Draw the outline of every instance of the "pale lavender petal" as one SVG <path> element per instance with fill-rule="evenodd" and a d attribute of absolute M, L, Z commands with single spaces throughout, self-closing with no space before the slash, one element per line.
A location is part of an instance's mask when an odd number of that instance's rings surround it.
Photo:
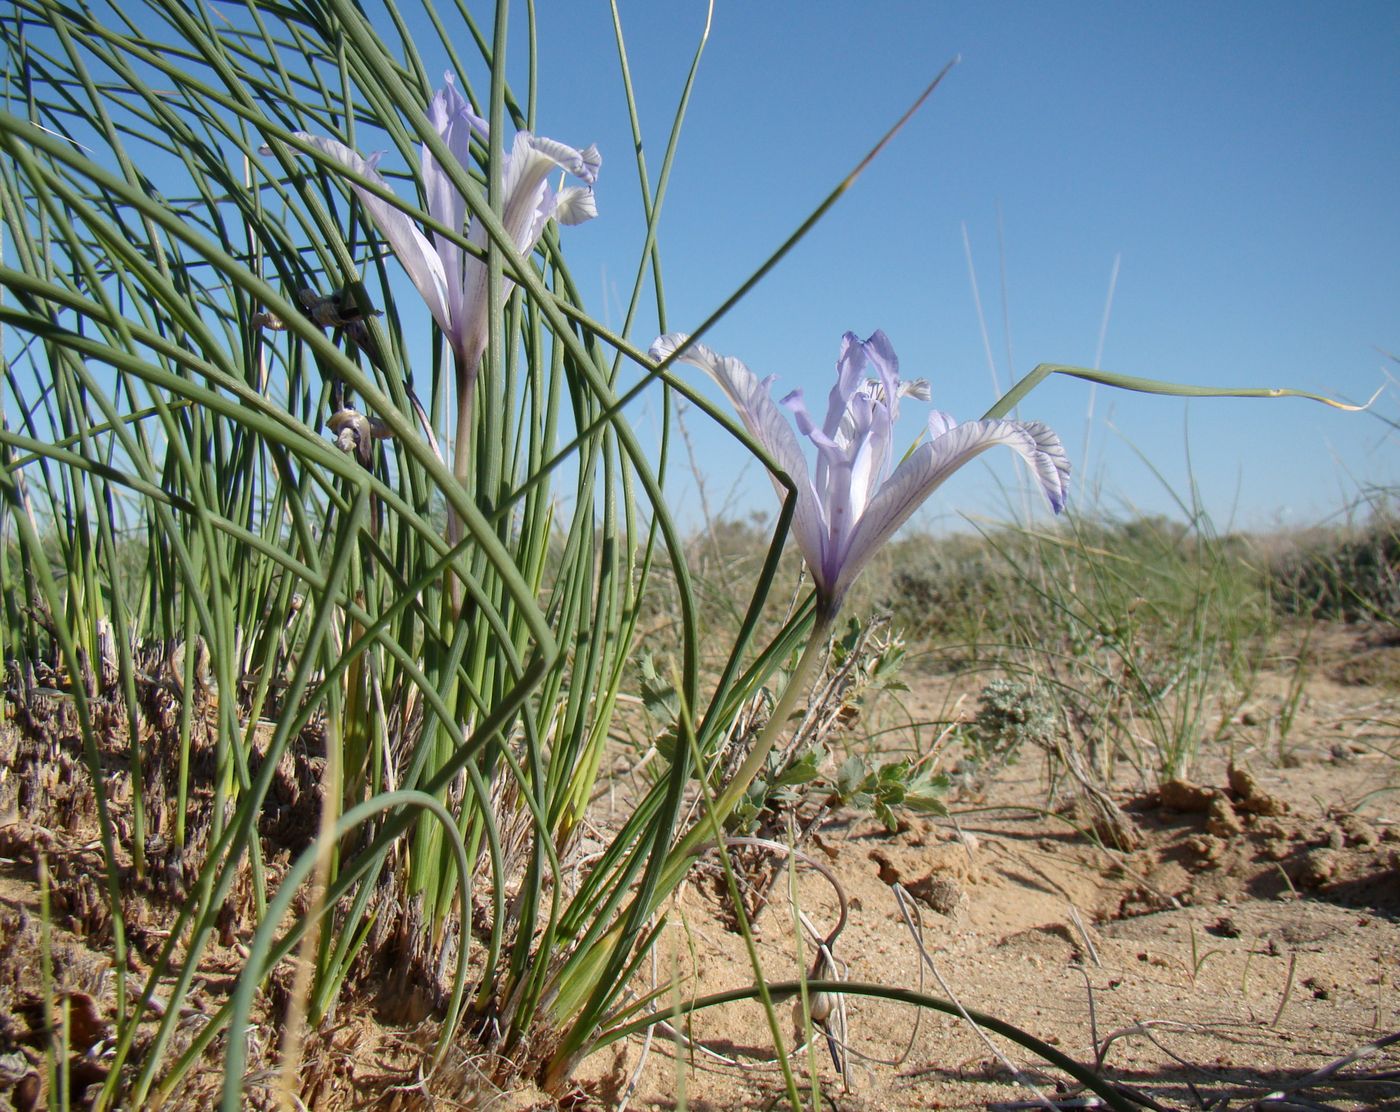
<path fill-rule="evenodd" d="M 504 196 L 503 225 L 523 258 L 533 250 L 551 216 L 560 216 L 565 223 L 578 223 L 597 211 L 590 190 L 569 189 L 556 196 L 546 178 L 556 167 L 564 167 L 591 184 L 595 181 L 601 160 L 594 145 L 581 152 L 554 141 L 519 131 L 503 167 L 502 188 Z M 471 375 L 486 344 L 488 304 L 488 269 L 480 258 L 462 252 L 462 295 L 458 334 L 460 338 L 458 348 Z M 485 247 L 489 239 L 479 221 L 473 221 L 469 242 Z M 507 270 L 501 296 L 508 296 L 515 283 Z"/>
<path fill-rule="evenodd" d="M 502 222 L 522 255 L 533 249 L 549 215 L 540 211 L 548 196 L 552 203 L 547 184 L 547 177 L 557 163 L 538 150 L 533 137 L 527 132 L 518 132 L 502 171 L 502 191 L 503 197 Z"/>
<path fill-rule="evenodd" d="M 462 297 L 458 323 L 458 333 L 461 341 L 458 351 L 469 375 L 475 375 L 477 364 L 488 342 L 488 306 L 489 271 L 482 258 L 464 251 L 461 256 L 462 278 Z M 479 221 L 473 221 L 468 241 L 484 250 L 488 243 L 488 235 Z M 507 292 L 510 284 L 508 277 L 504 284 Z"/>
<path fill-rule="evenodd" d="M 578 153 L 578 161 L 580 165 L 576 168 L 572 163 L 564 167 L 585 182 L 590 187 L 595 186 L 601 166 L 602 156 L 595 143 L 590 145 Z"/>
<path fill-rule="evenodd" d="M 855 332 L 843 333 L 841 350 L 837 361 L 837 381 L 829 396 L 828 411 L 823 428 L 828 437 L 835 438 L 841 428 L 841 424 L 847 413 L 850 399 L 864 382 L 864 373 L 867 360 L 865 349 Z"/>
<path fill-rule="evenodd" d="M 434 318 L 445 333 L 452 334 L 452 320 L 446 274 L 437 250 L 402 209 L 351 181 L 352 189 L 377 226 L 424 299 Z M 386 184 L 376 168 L 378 154 L 367 160 L 337 140 L 298 132 L 296 136 L 352 171 L 380 185 Z"/>
<path fill-rule="evenodd" d="M 957 427 L 957 423 L 951 414 L 938 410 L 932 410 L 929 415 L 928 426 L 931 440 L 935 440 Z"/>
<path fill-rule="evenodd" d="M 883 388 L 885 402 L 889 407 L 891 423 L 897 419 L 900 390 L 899 365 L 898 358 L 886 334 L 882 330 L 878 330 L 861 344 L 870 362 L 874 365 Z"/>
<path fill-rule="evenodd" d="M 592 186 L 596 180 L 601 161 L 595 146 L 582 152 L 554 140 L 533 135 L 528 132 L 518 132 L 503 174 L 503 193 L 505 197 L 503 222 L 523 255 L 533 249 L 543 231 L 545 223 L 553 214 L 558 200 L 547 184 L 548 175 L 556 168 L 562 168 Z M 571 210 L 578 201 L 571 201 Z"/>
<path fill-rule="evenodd" d="M 459 166 L 465 171 L 471 160 L 470 147 L 472 131 L 477 130 L 485 134 L 485 123 L 471 111 L 470 106 L 457 90 L 452 74 L 447 73 L 444 87 L 436 92 L 429 106 L 427 114 L 431 124 L 441 137 Z M 437 220 L 456 231 L 462 231 L 466 221 L 466 200 L 425 144 L 422 148 L 420 161 L 429 213 Z"/>
<path fill-rule="evenodd" d="M 1059 459 L 1065 455 L 1057 437 L 1042 425 L 1037 425 L 1041 439 L 1023 423 L 1001 420 L 984 420 L 959 425 L 938 438 L 919 446 L 894 472 L 873 498 L 840 555 L 841 569 L 832 594 L 837 604 L 866 562 L 949 476 L 989 447 L 1003 444 L 1022 455 L 1039 475 L 1052 505 L 1058 510 L 1063 504 L 1062 486 L 1056 485 L 1053 492 L 1046 472 L 1061 477 Z"/>
<path fill-rule="evenodd" d="M 836 556 L 859 515 L 866 496 L 853 492 L 854 468 L 861 464 L 863 476 L 867 468 L 860 463 L 866 456 L 867 442 L 872 420 L 872 405 L 862 386 L 851 397 L 835 438 L 815 426 L 799 390 L 788 395 L 781 403 L 794 414 L 800 432 L 811 440 L 818 450 L 813 479 L 822 532 L 823 561 L 816 571 L 820 581 L 831 582 L 838 569 Z"/>
<path fill-rule="evenodd" d="M 532 250 L 554 208 L 554 196 L 545 179 L 556 164 L 537 150 L 534 138 L 527 132 L 518 132 L 503 168 L 502 182 L 503 202 L 502 221 L 507 233 L 523 258 Z M 483 260 L 464 252 L 462 261 L 463 283 L 461 332 L 462 340 L 461 351 L 470 375 L 476 373 L 476 364 L 487 343 L 489 304 L 489 271 Z M 479 221 L 473 221 L 469 241 L 485 248 L 490 239 Z M 501 288 L 501 297 L 508 297 L 515 283 L 508 267 Z"/>
<path fill-rule="evenodd" d="M 841 555 L 847 539 L 857 523 L 857 516 L 853 511 L 851 495 L 851 460 L 834 452 L 825 452 L 824 457 L 826 480 L 824 484 L 815 488 L 822 521 L 821 561 L 814 567 L 814 577 L 825 589 L 834 584 L 841 570 Z"/>
<path fill-rule="evenodd" d="M 518 132 L 515 151 L 519 149 L 521 137 L 536 155 L 547 159 L 553 164 L 578 177 L 588 185 L 595 185 L 602 159 L 595 144 L 582 151 L 555 140 L 525 132 Z"/>
<path fill-rule="evenodd" d="M 886 334 L 879 329 L 861 344 L 879 377 L 878 388 L 865 390 L 872 400 L 871 430 L 869 436 L 869 459 L 864 472 L 857 474 L 855 492 L 860 512 L 888 473 L 893 449 L 893 428 L 898 416 L 898 402 L 901 395 L 898 358 Z"/>
<path fill-rule="evenodd" d="M 806 406 L 802 389 L 796 389 L 781 399 L 780 404 L 792 413 L 800 433 L 810 439 L 817 445 L 818 451 L 815 469 L 812 475 L 812 483 L 817 495 L 817 504 L 821 527 L 825 535 L 828 524 L 826 495 L 829 485 L 829 459 L 827 451 L 837 449 L 837 443 L 821 429 L 817 427 Z"/>
<path fill-rule="evenodd" d="M 867 393 L 865 407 L 868 417 L 858 431 L 852 446 L 854 450 L 849 480 L 852 520 L 858 519 L 885 478 L 892 449 L 893 432 L 891 411 L 884 403 L 873 399 Z"/>
<path fill-rule="evenodd" d="M 767 381 L 762 382 L 739 360 L 718 355 L 703 344 L 690 342 L 683 332 L 660 336 L 651 346 L 649 354 L 660 363 L 679 350 L 676 359 L 701 369 L 717 382 L 736 408 L 747 430 L 765 449 L 780 469 L 788 474 L 797 488 L 797 503 L 793 521 L 798 544 L 823 593 L 829 584 L 822 579 L 823 553 L 817 496 L 796 435 L 772 399 Z M 786 497 L 786 488 L 773 476 L 773 482 L 780 495 Z"/>
<path fill-rule="evenodd" d="M 449 147 L 461 165 L 466 166 L 469 155 L 468 144 L 473 132 L 484 142 L 489 139 L 489 126 L 486 120 L 475 113 L 468 102 L 457 90 L 454 75 L 449 71 L 444 74 L 444 87 L 436 92 L 429 105 L 428 117 L 434 128 L 448 141 L 448 129 L 459 123 L 465 128 L 455 141 L 448 142 Z"/>
<path fill-rule="evenodd" d="M 562 225 L 577 225 L 593 218 L 597 215 L 597 207 L 594 192 L 590 187 L 570 187 L 558 191 L 553 217 Z"/>
<path fill-rule="evenodd" d="M 456 88 L 453 76 L 450 72 L 445 75 L 445 85 L 432 97 L 427 114 L 430 122 L 446 144 L 452 157 L 465 174 L 471 160 L 471 140 L 473 131 L 485 138 L 488 132 L 485 121 L 475 114 Z M 426 144 L 421 149 L 420 163 L 429 215 L 457 233 L 463 232 L 467 219 L 466 198 Z M 444 266 L 449 312 L 454 328 L 444 330 L 453 346 L 460 351 L 465 343 L 463 313 L 465 252 L 447 236 L 434 230 L 431 237 Z"/>
<path fill-rule="evenodd" d="M 816 426 L 806 406 L 802 391 L 799 387 L 782 398 L 779 403 L 793 414 L 799 433 L 812 439 L 814 443 L 822 447 L 835 448 L 837 443 Z M 767 381 L 772 382 L 772 376 Z"/>
<path fill-rule="evenodd" d="M 1022 423 L 1023 429 L 1036 441 L 1037 455 L 1033 464 L 1047 499 L 1056 513 L 1061 512 L 1065 506 L 1068 494 L 1071 465 L 1067 454 L 1058 436 L 1049 427 L 1038 421 L 1031 421 Z"/>

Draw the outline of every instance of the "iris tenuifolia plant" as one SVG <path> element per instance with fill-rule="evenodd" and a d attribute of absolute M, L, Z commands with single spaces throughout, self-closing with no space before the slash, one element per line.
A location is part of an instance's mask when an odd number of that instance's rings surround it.
<path fill-rule="evenodd" d="M 352 982 L 389 1011 L 412 1003 L 440 1020 L 434 1062 L 454 1046 L 561 1084 L 592 1047 L 654 1022 L 653 999 L 627 996 L 681 878 L 760 771 L 816 665 L 850 587 L 872 555 L 951 473 L 985 449 L 1003 444 L 1025 459 L 1054 510 L 1063 507 L 1069 465 L 1045 426 L 1000 419 L 1050 373 L 1160 394 L 1278 396 L 1288 391 L 1180 387 L 1059 365 L 1040 365 L 977 422 L 930 413 L 922 442 L 901 456 L 894 440 L 899 407 L 927 394 L 903 378 L 885 335 L 844 337 L 828 406 L 820 422 L 797 392 L 780 400 L 741 363 L 670 332 L 655 241 L 666 181 L 696 69 L 682 91 L 658 185 L 649 176 L 619 32 L 644 234 L 624 326 L 616 333 L 588 312 L 562 245 L 617 225 L 610 201 L 596 221 L 599 151 L 547 139 L 550 105 L 535 102 L 537 52 L 510 49 L 506 3 L 483 28 L 465 8 L 402 13 L 388 0 L 232 4 L 24 1 L 0 21 L 5 96 L 0 114 L 0 324 L 5 330 L 0 458 L 0 637 L 7 657 L 66 689 L 91 796 L 61 813 L 94 816 L 102 863 L 99 927 L 116 970 L 99 1005 L 113 1029 L 93 1107 L 147 1107 L 203 1100 L 200 1069 L 223 1068 L 223 1108 L 245 1107 L 280 1065 L 283 1105 L 298 1100 L 298 1026 L 325 1023 Z M 766 644 L 757 637 L 786 535 L 778 529 L 737 634 L 708 684 L 685 544 L 663 493 L 673 393 L 705 406 L 678 363 L 713 376 L 739 411 L 746 445 L 770 465 L 815 589 Z M 659 557 L 676 592 L 678 740 L 635 806 L 585 854 L 580 842 Z M 800 661 L 737 775 L 712 782 L 741 710 L 800 651 Z M 231 999 L 200 987 L 214 945 L 247 955 Z M 644 449 L 625 404 L 647 390 L 661 447 Z M 849 187 L 868 157 L 763 265 L 752 286 Z M 655 292 L 655 319 L 640 342 L 630 335 L 645 290 Z M 528 58 L 528 97 L 512 95 L 505 59 Z M 448 58 L 451 76 L 431 79 L 423 54 Z M 713 795 L 699 822 L 684 825 L 700 789 Z M 275 976 L 293 999 L 284 1010 L 265 991 Z"/>
<path fill-rule="evenodd" d="M 902 399 L 929 400 L 928 382 L 901 378 L 898 358 L 886 334 L 878 331 L 863 341 L 853 331 L 843 335 L 825 416 L 818 426 L 799 389 L 776 401 L 771 394 L 772 378 L 760 380 L 740 359 L 721 355 L 680 333 L 662 335 L 648 353 L 663 368 L 679 362 L 697 367 L 715 381 L 733 404 L 755 448 L 767 462 L 779 497 L 795 499 L 789 535 L 795 539 L 815 587 L 811 608 L 782 632 L 761 656 L 772 657 L 774 647 L 805 636 L 805 646 L 744 760 L 707 806 L 703 815 L 657 858 L 652 880 L 634 902 L 631 923 L 657 912 L 684 877 L 697 854 L 723 836 L 724 823 L 761 774 L 778 739 L 793 718 L 815 669 L 828 653 L 830 634 L 849 589 L 874 554 L 953 473 L 989 448 L 1004 444 L 1027 461 L 1054 512 L 1065 506 L 1070 466 L 1058 437 L 1043 424 L 991 418 L 960 424 L 944 411 L 929 410 L 925 438 L 899 460 L 895 453 L 896 426 Z M 611 979 L 630 940 L 625 917 L 578 959 L 554 998 L 561 1012 L 589 1014 L 590 1007 L 607 998 Z M 761 685 L 763 673 L 752 673 L 734 701 L 712 700 L 712 711 L 695 730 L 698 748 L 707 750 L 726 735 L 740 702 Z M 579 1038 L 581 1021 L 563 1042 L 552 1067 L 554 1081 L 564 1075 L 583 1046 Z M 814 445 L 814 463 L 809 465 L 800 437 Z"/>
<path fill-rule="evenodd" d="M 523 855 L 537 887 L 554 868 L 591 792 L 636 608 L 623 600 L 644 584 L 651 543 L 639 547 L 633 508 L 608 487 L 601 498 L 601 530 L 591 520 L 598 481 L 583 470 L 578 513 L 563 535 L 552 533 L 548 475 L 562 457 L 548 457 L 549 438 L 559 427 L 559 390 L 525 389 L 536 414 L 527 424 L 534 439 L 516 475 L 501 474 L 507 453 L 492 453 L 487 411 L 475 406 L 480 385 L 496 382 L 495 400 L 513 404 L 509 392 L 499 393 L 500 377 L 515 375 L 512 326 L 524 336 L 524 372 L 533 384 L 563 370 L 575 399 L 596 390 L 596 406 L 608 400 L 604 379 L 587 371 L 597 357 L 568 332 L 554 332 L 551 350 L 539 345 L 539 317 L 526 324 L 512 292 L 538 282 L 531 258 L 551 223 L 580 224 L 598 214 L 593 191 L 602 159 L 596 147 L 577 149 L 521 128 L 493 160 L 488 122 L 473 110 L 450 73 L 426 107 L 429 135 L 420 147 L 417 179 L 424 199 L 423 228 L 379 172 L 379 154 L 365 158 L 339 140 L 299 131 L 292 137 L 322 155 L 331 174 L 340 173 L 423 299 L 451 356 L 455 383 L 454 478 L 474 493 L 479 507 L 520 502 L 523 509 L 498 515 L 500 540 L 516 545 L 518 570 L 540 584 L 548 548 L 563 542 L 565 565 L 555 582 L 564 589 L 545 616 L 562 634 L 541 688 L 538 723 L 523 719 L 505 741 L 488 735 L 482 759 L 463 760 L 460 745 L 445 735 L 421 769 L 439 785 L 450 772 L 469 781 L 459 825 L 470 852 L 491 854 L 490 877 L 498 901 Z M 449 650 L 475 663 L 458 688 L 460 714 L 467 724 L 490 718 L 491 692 L 521 649 L 497 622 L 480 618 L 481 595 L 458 611 L 460 585 L 452 583 L 453 610 L 461 616 Z M 435 948 L 441 944 L 451 891 L 441 876 L 447 861 L 435 823 L 423 818 L 413 845 L 411 895 L 427 904 L 420 916 Z M 478 1005 L 493 1010 L 509 989 L 516 989 L 509 1018 L 530 1026 L 530 986 L 516 981 L 534 975 L 529 926 L 518 937 L 511 969 L 483 978 Z M 586 436 L 586 457 L 594 469 L 618 466 L 608 462 L 619 440 L 628 459 L 620 471 L 640 466 L 643 489 L 657 489 L 622 422 L 614 417 Z M 513 861 L 502 856 L 503 826 L 517 847 L 527 826 L 530 848 Z M 447 539 L 455 548 L 464 542 L 458 509 L 449 499 Z M 531 901 L 517 903 L 509 922 L 528 925 L 539 910 Z M 494 923 L 489 965 L 510 928 L 502 915 Z M 556 276 L 570 286 L 556 248 L 547 254 Z M 548 317 L 552 301 L 534 286 L 538 316 Z M 601 543 L 615 554 L 595 570 L 593 549 Z M 583 183 L 557 189 L 549 178 L 559 171 Z M 635 588 L 622 570 L 640 555 Z M 560 655 L 570 635 L 579 639 L 576 656 Z M 653 534 L 665 511 L 654 503 Z M 584 620 L 601 620 L 597 630 L 585 630 Z"/>

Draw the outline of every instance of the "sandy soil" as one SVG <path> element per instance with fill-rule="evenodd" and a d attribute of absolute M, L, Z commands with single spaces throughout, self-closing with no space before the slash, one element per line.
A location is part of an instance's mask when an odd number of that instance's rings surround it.
<path fill-rule="evenodd" d="M 827 822 L 808 850 L 835 874 L 848 903 L 848 922 L 832 949 L 846 980 L 913 988 L 1012 1023 L 1167 1108 L 1400 1108 L 1400 1044 L 1367 1050 L 1400 1028 L 1400 808 L 1400 701 L 1392 684 L 1397 650 L 1336 630 L 1283 745 L 1275 717 L 1285 695 L 1281 677 L 1269 677 L 1217 751 L 1204 753 L 1191 773 L 1196 784 L 1163 794 L 1126 775 L 1116 795 L 1143 840 L 1131 853 L 1102 847 L 1070 825 L 1076 813 L 1048 814 L 1046 762 L 1032 758 L 1002 771 L 982 795 L 952 800 L 953 818 L 911 821 L 894 836 L 870 820 L 848 815 Z M 812 1068 L 825 1105 L 842 1109 L 1031 1107 L 1078 1093 L 1068 1078 L 1008 1041 L 989 1036 L 965 1019 L 875 999 L 845 996 L 844 1077 L 819 1030 L 814 1051 L 792 1054 L 805 1104 L 812 1105 Z M 598 1055 L 587 1091 L 599 1106 L 678 1108 L 681 1092 L 693 1108 L 766 1108 L 786 1102 L 767 1018 L 759 1006 L 743 1002 L 696 1013 L 682 1029 Z M 755 977 L 716 867 L 685 890 L 656 970 L 703 994 L 751 984 Z M 839 918 L 832 885 L 811 867 L 799 866 L 794 892 L 785 882 L 753 928 L 765 977 L 779 982 L 812 967 L 812 945 L 796 955 L 794 902 L 823 936 Z M 947 681 L 931 678 L 916 687 L 913 710 L 939 717 L 952 702 Z M 777 1006 L 788 1051 L 804 1043 L 800 1005 Z M 1227 747 L 1240 770 L 1231 783 Z"/>
<path fill-rule="evenodd" d="M 812 942 L 796 946 L 798 911 L 825 937 L 839 921 L 838 888 L 848 918 L 830 947 L 840 979 L 916 990 L 1014 1024 L 1163 1108 L 1400 1108 L 1400 1043 L 1377 1046 L 1400 1029 L 1400 861 L 1400 698 L 1393 663 L 1355 675 L 1356 661 L 1375 648 L 1339 632 L 1330 667 L 1317 669 L 1285 745 L 1276 736 L 1280 689 L 1262 688 L 1227 740 L 1236 770 L 1232 779 L 1225 744 L 1201 757 L 1188 784 L 1161 793 L 1128 776 L 1114 790 L 1142 841 L 1130 852 L 1105 847 L 1084 833 L 1082 814 L 1048 809 L 1046 761 L 1031 757 L 1000 773 L 992 784 L 951 800 L 953 817 L 909 820 L 894 834 L 862 815 L 833 814 L 803 848 L 815 860 L 780 879 L 752 928 L 764 977 L 783 982 L 813 965 Z M 519 1087 L 493 1092 L 464 1068 L 417 1086 L 413 1064 L 431 1025 L 399 1030 L 375 1022 L 351 999 L 333 1027 L 309 1041 L 304 1097 L 309 1107 L 769 1108 L 786 1104 L 769 1020 L 754 1003 L 735 1003 L 699 1012 L 652 1037 L 616 1043 L 585 1063 L 575 1091 L 560 1103 Z M 1035 1107 L 1042 1098 L 1068 1108 L 1081 1093 L 1068 1077 L 1010 1041 L 990 1036 L 962 1017 L 845 993 L 810 1049 L 803 1049 L 802 1009 L 789 999 L 775 1008 L 804 1103 L 844 1109 Z M 39 986 L 36 857 L 44 848 L 62 897 L 52 946 L 56 979 L 89 1029 L 82 1039 L 99 1049 L 110 1032 L 111 991 L 93 843 L 57 813 L 41 824 L 14 804 L 0 819 L 0 1109 L 39 1107 L 34 1005 Z M 702 865 L 679 895 L 648 978 L 676 985 L 670 1000 L 750 985 L 755 976 L 718 866 Z M 236 940 L 211 955 L 203 999 L 219 1002 L 238 963 Z M 945 680 L 926 676 L 913 693 L 935 715 L 950 704 Z M 736 850 L 741 880 L 761 878 L 771 862 L 759 849 Z M 5 769 L 13 777 L 22 757 L 10 753 Z"/>
<path fill-rule="evenodd" d="M 1131 811 L 1147 838 L 1131 855 L 1099 850 L 1061 825 L 1026 812 L 990 810 L 953 822 L 917 822 L 893 838 L 869 822 L 833 823 L 819 841 L 847 894 L 850 921 L 834 949 L 847 979 L 919 989 L 1014 1023 L 1082 1062 L 1102 1061 L 1110 1074 L 1171 1108 L 1203 1107 L 1228 1095 L 1233 1106 L 1281 1089 L 1400 1027 L 1395 981 L 1400 969 L 1400 842 L 1379 808 L 1360 821 L 1313 802 L 1352 798 L 1379 770 L 1307 764 L 1265 779 L 1278 798 L 1298 801 L 1285 817 L 1243 820 L 1243 831 L 1223 837 L 1206 833 L 1207 815 L 1173 813 L 1144 800 Z M 846 997 L 848 1076 L 840 1077 L 824 1044 L 815 1059 L 824 1095 L 839 1108 L 980 1108 L 995 1103 L 1065 1095 L 1067 1081 L 1006 1040 L 985 1041 L 968 1021 L 882 1001 Z M 683 1083 L 694 1107 L 763 1107 L 783 1092 L 772 1059 L 772 1038 L 757 1006 L 733 1004 L 693 1017 L 686 1043 L 658 1038 L 631 1100 L 636 1107 L 671 1108 Z M 753 981 L 742 944 L 724 924 L 719 902 L 695 886 L 682 900 L 687 926 L 670 940 L 671 963 L 709 992 Z M 798 975 L 790 909 L 776 906 L 758 920 L 756 935 L 765 975 L 776 980 Z M 1371 1107 L 1400 1098 L 1400 1073 L 1388 1082 L 1309 1085 L 1304 1096 L 1340 1107 Z M 804 873 L 798 899 L 823 932 L 836 916 L 829 884 Z M 1043 793 L 1033 774 L 999 783 L 994 800 L 1037 800 Z M 1394 1046 L 1341 1073 L 1350 1078 L 1400 1065 Z M 926 962 L 898 904 L 894 883 L 912 893 Z M 788 1047 L 800 1043 L 799 1012 L 781 1007 Z M 610 1064 L 615 1077 L 634 1069 L 640 1055 L 635 1045 Z"/>

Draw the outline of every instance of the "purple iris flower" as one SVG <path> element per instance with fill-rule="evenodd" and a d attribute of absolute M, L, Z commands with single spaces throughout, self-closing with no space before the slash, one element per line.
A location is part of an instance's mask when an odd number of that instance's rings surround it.
<path fill-rule="evenodd" d="M 487 342 L 488 273 L 485 261 L 435 231 L 430 239 L 399 206 L 357 185 L 351 186 L 414 283 L 451 346 L 468 383 L 473 381 Z M 564 224 L 578 224 L 597 215 L 593 187 L 602 160 L 595 145 L 582 151 L 520 130 L 502 167 L 503 223 L 523 258 L 535 248 L 550 217 Z M 470 166 L 470 143 L 473 132 L 485 140 L 489 128 L 457 90 L 450 72 L 428 107 L 428 118 L 453 156 L 464 169 Z M 462 230 L 468 225 L 468 202 L 425 144 L 421 152 L 421 173 L 428 214 L 448 228 Z M 298 132 L 296 136 L 370 181 L 385 184 L 377 169 L 380 152 L 365 158 L 336 140 Z M 555 169 L 564 169 L 585 184 L 556 190 L 547 179 Z M 466 237 L 470 243 L 485 248 L 489 238 L 480 223 L 472 219 Z M 502 289 L 507 296 L 514 284 L 507 269 Z"/>
<path fill-rule="evenodd" d="M 781 404 L 793 414 L 799 431 L 816 445 L 816 467 L 810 472 L 796 433 L 769 393 L 773 377 L 760 381 L 740 360 L 718 354 L 680 333 L 661 336 L 649 350 L 655 360 L 675 358 L 704 370 L 719 384 L 737 408 L 746 428 L 797 486 L 794 533 L 814 580 L 824 617 L 834 615 L 861 568 L 946 478 L 989 446 L 1006 445 L 1026 459 L 1056 513 L 1065 505 L 1070 465 L 1058 436 L 1042 423 L 992 419 L 958 424 L 947 414 L 934 409 L 928 419 L 929 436 L 893 468 L 893 434 L 901 396 L 929 397 L 924 382 L 901 382 L 897 357 L 886 335 L 879 330 L 863 342 L 852 332 L 845 333 L 825 419 L 819 427 L 809 414 L 799 389 L 784 397 Z M 774 476 L 774 485 L 782 495 L 786 490 Z M 869 368 L 879 377 L 866 377 Z"/>

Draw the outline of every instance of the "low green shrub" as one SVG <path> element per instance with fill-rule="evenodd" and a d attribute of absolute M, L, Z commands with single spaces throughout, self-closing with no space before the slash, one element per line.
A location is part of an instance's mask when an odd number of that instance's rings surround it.
<path fill-rule="evenodd" d="M 1285 613 L 1345 621 L 1377 620 L 1394 626 L 1400 613 L 1400 517 L 1381 512 L 1361 527 L 1313 532 L 1278 557 L 1272 566 L 1277 604 Z"/>

